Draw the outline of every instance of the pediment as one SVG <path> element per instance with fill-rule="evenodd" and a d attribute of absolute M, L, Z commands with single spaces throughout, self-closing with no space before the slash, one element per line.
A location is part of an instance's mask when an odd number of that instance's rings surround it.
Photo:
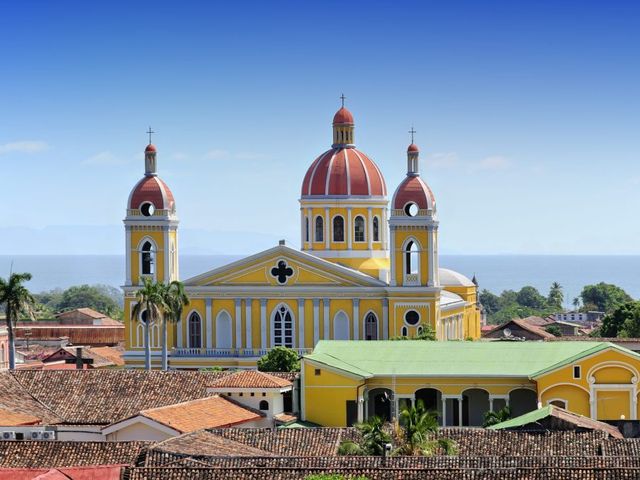
<path fill-rule="evenodd" d="M 185 281 L 185 286 L 269 286 L 273 287 L 338 286 L 352 287 L 357 286 L 385 286 L 385 283 L 374 278 L 356 271 L 290 248 L 285 246 L 279 246 L 191 278 Z"/>

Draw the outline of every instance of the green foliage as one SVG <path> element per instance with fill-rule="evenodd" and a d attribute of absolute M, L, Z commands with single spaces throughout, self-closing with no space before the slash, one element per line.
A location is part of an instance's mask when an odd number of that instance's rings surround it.
<path fill-rule="evenodd" d="M 535 309 L 540 309 L 546 307 L 546 298 L 540 294 L 538 290 L 534 287 L 530 286 L 525 286 L 517 293 L 516 300 L 519 305 Z"/>
<path fill-rule="evenodd" d="M 485 289 L 481 291 L 479 297 L 480 301 L 488 315 L 494 314 L 500 310 L 501 306 L 501 301 L 500 297 Z"/>
<path fill-rule="evenodd" d="M 199 369 L 199 371 L 204 372 L 222 372 L 223 370 L 223 368 L 219 366 L 212 366 L 210 367 L 204 367 Z"/>
<path fill-rule="evenodd" d="M 346 477 L 340 474 L 331 473 L 329 474 L 313 474 L 306 477 L 305 476 L 305 480 L 368 480 L 368 477 L 362 476 L 358 476 L 354 477 L 350 476 Z"/>
<path fill-rule="evenodd" d="M 593 309 L 607 313 L 613 312 L 616 308 L 625 303 L 633 300 L 622 288 L 614 285 L 601 282 L 595 285 L 588 285 L 584 287 L 580 295 L 583 305 L 583 310 L 591 310 Z"/>
<path fill-rule="evenodd" d="M 419 327 L 423 327 L 422 328 L 421 332 L 412 337 L 398 336 L 392 337 L 388 339 L 391 340 L 396 341 L 401 340 L 417 340 L 436 341 L 436 333 L 434 329 L 429 325 L 424 324 L 420 324 Z"/>
<path fill-rule="evenodd" d="M 12 273 L 7 280 L 0 278 L 0 305 L 3 305 L 5 316 L 5 322 L 7 327 L 9 344 L 9 367 L 11 370 L 15 369 L 15 341 L 13 329 L 21 315 L 31 319 L 35 320 L 34 308 L 36 303 L 35 299 L 23 283 L 29 281 L 32 277 L 30 273 Z"/>
<path fill-rule="evenodd" d="M 557 337 L 563 336 L 562 335 L 562 333 L 560 327 L 556 325 L 551 325 L 545 328 L 546 333 L 547 332 Z"/>
<path fill-rule="evenodd" d="M 106 285 L 82 285 L 78 286 L 73 286 L 65 290 L 56 289 L 39 293 L 34 296 L 40 306 L 38 308 L 39 318 L 48 318 L 52 317 L 54 313 L 71 310 L 78 308 L 88 307 L 116 319 L 122 319 L 122 311 L 121 304 L 123 296 L 119 289 Z"/>
<path fill-rule="evenodd" d="M 136 292 L 135 301 L 132 311 L 132 318 L 141 322 L 144 327 L 145 363 L 145 368 L 151 371 L 150 332 L 150 325 L 156 322 L 163 321 L 163 314 L 168 308 L 165 300 L 166 296 L 166 286 L 159 282 L 154 281 L 148 278 L 144 278 L 143 286 Z M 146 318 L 142 318 L 144 313 Z"/>
<path fill-rule="evenodd" d="M 511 418 L 511 412 L 509 406 L 506 406 L 496 412 L 492 411 L 485 412 L 483 425 L 485 428 L 494 425 L 501 423 Z"/>
<path fill-rule="evenodd" d="M 606 315 L 603 319 L 602 324 L 597 335 L 605 337 L 615 337 L 636 338 L 640 337 L 640 301 L 631 301 L 618 306 L 614 311 Z"/>
<path fill-rule="evenodd" d="M 563 304 L 564 298 L 564 294 L 561 285 L 557 282 L 553 282 L 550 288 L 549 295 L 548 293 L 547 301 L 548 305 L 561 309 Z"/>
<path fill-rule="evenodd" d="M 300 363 L 298 355 L 295 350 L 282 346 L 278 346 L 269 351 L 268 353 L 259 359 L 257 365 L 259 371 L 268 372 L 295 372 L 300 371 Z"/>

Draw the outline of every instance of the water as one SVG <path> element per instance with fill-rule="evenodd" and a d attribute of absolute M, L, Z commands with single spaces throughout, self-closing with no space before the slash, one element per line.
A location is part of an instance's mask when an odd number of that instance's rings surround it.
<path fill-rule="evenodd" d="M 571 300 L 579 294 L 584 285 L 602 281 L 618 285 L 623 288 L 634 298 L 640 298 L 640 256 L 597 256 L 491 255 L 441 255 L 440 262 L 442 267 L 454 269 L 471 278 L 475 273 L 482 288 L 498 293 L 506 289 L 518 289 L 525 285 L 532 285 L 546 295 L 552 282 L 558 281 L 564 288 L 566 304 L 570 306 Z M 83 255 L 74 256 L 0 256 L 0 276 L 7 276 L 13 260 L 13 272 L 31 272 L 34 278 L 27 286 L 34 292 L 83 284 L 104 284 L 118 286 L 123 283 L 125 272 L 124 256 Z M 240 256 L 211 255 L 185 255 L 180 257 L 181 278 L 185 279 L 241 258 Z"/>

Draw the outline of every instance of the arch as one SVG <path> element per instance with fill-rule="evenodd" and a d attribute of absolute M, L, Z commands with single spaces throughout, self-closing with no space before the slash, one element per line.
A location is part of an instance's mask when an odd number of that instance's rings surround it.
<path fill-rule="evenodd" d="M 372 231 L 373 229 L 372 236 L 372 241 L 375 242 L 379 242 L 380 240 L 380 233 L 379 218 L 378 216 L 374 216 L 372 222 Z"/>
<path fill-rule="evenodd" d="M 323 242 L 324 240 L 324 224 L 322 216 L 316 216 L 315 219 L 315 230 L 314 241 L 317 242 Z"/>
<path fill-rule="evenodd" d="M 480 388 L 471 388 L 462 392 L 462 414 L 462 426 L 482 426 L 484 422 L 484 414 L 490 410 L 489 392 Z"/>
<path fill-rule="evenodd" d="M 408 337 L 408 327 L 404 326 L 401 329 L 401 336 L 404 337 Z"/>
<path fill-rule="evenodd" d="M 568 383 L 556 383 L 543 390 L 539 395 L 539 399 L 543 404 L 547 404 L 550 400 L 559 399 L 565 400 L 571 406 L 572 412 L 591 418 L 590 392 L 580 385 Z"/>
<path fill-rule="evenodd" d="M 392 405 L 395 399 L 392 390 L 385 388 L 376 388 L 369 391 L 367 397 L 367 414 L 368 418 L 375 416 L 379 417 L 386 421 L 390 421 L 392 417 Z"/>
<path fill-rule="evenodd" d="M 633 376 L 637 379 L 640 378 L 638 371 L 633 366 L 626 363 L 613 361 L 609 361 L 595 365 L 588 371 L 586 379 L 594 378 L 596 384 L 605 384 L 609 383 L 626 384 L 632 383 Z M 610 370 L 606 374 L 607 381 L 599 381 L 597 372 L 604 369 Z M 624 370 L 629 373 L 629 375 L 623 374 L 621 376 L 621 372 L 615 372 L 615 370 Z"/>
<path fill-rule="evenodd" d="M 293 313 L 290 308 L 286 303 L 281 303 L 275 307 L 271 315 L 271 343 L 273 347 L 278 346 L 284 346 L 290 348 L 294 348 L 295 332 L 295 319 Z"/>
<path fill-rule="evenodd" d="M 218 349 L 232 349 L 232 320 L 230 314 L 225 310 L 221 310 L 216 317 L 216 327 L 215 332 L 216 340 L 215 344 Z"/>
<path fill-rule="evenodd" d="M 340 310 L 334 315 L 333 322 L 333 340 L 350 340 L 350 332 L 349 317 L 344 311 Z"/>
<path fill-rule="evenodd" d="M 378 340 L 378 320 L 377 315 L 372 311 L 370 311 L 365 314 L 364 324 L 365 326 L 365 340 Z"/>
<path fill-rule="evenodd" d="M 438 421 L 442 426 L 442 393 L 440 390 L 432 388 L 422 388 L 415 391 L 414 396 L 415 396 L 416 404 L 420 401 L 422 401 L 426 411 L 436 412 L 438 416 Z"/>
<path fill-rule="evenodd" d="M 547 405 L 552 405 L 560 408 L 567 409 L 568 407 L 568 401 L 564 399 L 560 398 L 555 398 L 547 400 Z"/>
<path fill-rule="evenodd" d="M 150 327 L 150 331 L 151 347 L 153 348 L 157 348 L 161 346 L 161 338 L 160 327 L 158 323 L 153 323 Z"/>
<path fill-rule="evenodd" d="M 307 216 L 305 216 L 305 241 L 308 242 L 309 242 L 310 238 L 310 232 L 309 217 Z"/>
<path fill-rule="evenodd" d="M 509 405 L 512 418 L 514 418 L 537 409 L 537 395 L 536 391 L 528 388 L 517 388 L 509 391 Z"/>
<path fill-rule="evenodd" d="M 259 403 L 259 409 L 263 411 L 268 411 L 269 409 L 269 402 L 265 400 L 261 400 Z"/>
<path fill-rule="evenodd" d="M 140 242 L 138 247 L 139 259 L 139 272 L 140 276 L 152 276 L 155 280 L 156 272 L 155 268 L 157 257 L 157 246 L 154 240 L 149 237 L 144 237 Z"/>
<path fill-rule="evenodd" d="M 201 317 L 198 312 L 194 311 L 189 314 L 187 323 L 188 327 L 188 346 L 191 348 L 202 348 L 202 322 Z"/>
<path fill-rule="evenodd" d="M 333 217 L 332 223 L 332 227 L 333 242 L 344 242 L 344 219 L 341 215 L 337 215 Z"/>
<path fill-rule="evenodd" d="M 142 323 L 138 323 L 136 329 L 136 345 L 139 347 L 143 347 L 145 346 L 145 342 L 144 327 Z"/>
<path fill-rule="evenodd" d="M 413 238 L 408 238 L 403 247 L 404 267 L 404 271 L 405 275 L 419 275 L 420 271 L 420 245 L 418 241 Z"/>
<path fill-rule="evenodd" d="M 354 220 L 354 242 L 365 242 L 365 221 L 363 216 L 357 215 Z"/>

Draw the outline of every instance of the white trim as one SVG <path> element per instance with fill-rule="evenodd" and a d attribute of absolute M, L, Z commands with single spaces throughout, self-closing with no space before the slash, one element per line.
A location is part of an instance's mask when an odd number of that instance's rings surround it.
<path fill-rule="evenodd" d="M 359 160 L 362 166 L 365 176 L 367 184 L 367 191 L 370 196 L 371 194 L 371 184 L 369 176 L 369 173 L 367 169 L 364 161 L 357 150 L 354 149 L 354 153 Z M 379 170 L 376 165 L 376 169 L 382 181 L 383 195 L 387 196 L 386 195 L 386 188 L 384 180 Z M 370 162 L 375 164 L 376 164 L 372 161 Z"/>
<path fill-rule="evenodd" d="M 125 227 L 125 238 L 126 260 L 126 285 L 132 285 L 131 272 L 132 253 L 131 236 L 131 230 L 129 227 Z"/>
<path fill-rule="evenodd" d="M 280 302 L 273 308 L 269 317 L 270 319 L 270 344 L 271 348 L 278 346 L 287 346 L 285 340 L 285 329 L 284 320 L 283 318 L 281 337 L 282 341 L 281 345 L 275 345 L 274 338 L 274 328 L 275 316 L 279 313 L 278 310 L 282 307 L 286 308 L 291 317 L 291 348 L 297 348 L 296 333 L 296 316 L 291 308 L 288 303 L 284 302 Z"/>
<path fill-rule="evenodd" d="M 213 340 L 212 342 L 213 337 L 212 316 L 212 299 L 208 297 L 205 301 L 205 306 L 206 328 L 206 348 L 213 348 Z"/>
<path fill-rule="evenodd" d="M 245 348 L 253 348 L 252 331 L 252 305 L 253 301 L 250 297 L 245 300 L 245 334 L 246 332 Z"/>
<path fill-rule="evenodd" d="M 584 387 L 578 384 L 567 382 L 562 382 L 560 383 L 555 383 L 552 385 L 550 385 L 538 393 L 539 400 L 540 399 L 541 399 L 545 392 L 559 386 L 570 386 L 575 387 L 583 391 L 589 395 L 590 395 L 590 391 Z"/>
<path fill-rule="evenodd" d="M 345 232 L 347 240 L 347 249 L 351 251 L 354 238 L 353 224 L 352 215 L 352 210 L 349 206 L 347 209 L 347 225 L 345 225 Z"/>
<path fill-rule="evenodd" d="M 332 176 L 331 173 L 333 163 L 336 156 L 341 150 L 342 149 L 335 149 L 333 154 L 329 162 L 327 169 L 326 177 L 325 182 L 325 195 L 329 195 L 329 184 Z"/>
<path fill-rule="evenodd" d="M 235 317 L 234 321 L 235 325 L 235 341 L 236 339 L 235 345 L 237 349 L 241 349 L 242 347 L 242 299 L 236 298 L 235 301 Z"/>
<path fill-rule="evenodd" d="M 202 348 L 203 344 L 203 320 L 202 316 L 198 310 L 194 308 L 185 316 L 186 321 L 187 333 L 187 348 Z M 191 338 L 190 317 L 195 313 L 199 317 L 200 321 L 200 346 L 198 347 L 191 345 Z"/>
<path fill-rule="evenodd" d="M 632 373 L 634 378 L 640 378 L 640 375 L 637 369 L 636 369 L 631 365 L 622 362 L 616 361 L 605 361 L 605 362 L 597 364 L 591 367 L 588 371 L 586 377 L 583 377 L 588 381 L 593 377 L 597 371 L 605 368 L 615 367 L 622 368 Z M 579 365 L 571 365 L 574 366 L 581 366 Z"/>
<path fill-rule="evenodd" d="M 356 243 L 360 244 L 368 242 L 369 235 L 367 233 L 367 221 L 366 221 L 364 216 L 360 214 L 357 214 L 353 220 L 353 239 L 354 243 Z M 356 240 L 356 222 L 358 218 L 361 218 L 363 223 L 363 233 L 364 237 L 362 241 L 360 241 Z"/>
<path fill-rule="evenodd" d="M 347 195 L 351 196 L 351 182 L 350 173 L 349 162 L 348 153 L 349 149 L 343 149 L 343 154 L 345 162 L 345 169 L 347 181 Z"/>
<path fill-rule="evenodd" d="M 313 319 L 314 331 L 314 335 L 313 348 L 318 343 L 320 335 L 319 328 L 319 299 L 317 298 L 312 299 L 313 305 Z"/>
<path fill-rule="evenodd" d="M 372 340 L 378 340 L 384 337 L 384 335 L 381 335 L 380 332 L 381 325 L 377 313 L 372 309 L 368 309 L 362 317 L 362 323 L 363 327 L 362 332 L 362 339 L 366 341 L 367 331 L 367 317 L 371 314 L 373 314 L 376 320 L 376 338 Z"/>
<path fill-rule="evenodd" d="M 334 315 L 332 320 L 333 330 L 333 334 L 330 339 L 338 340 L 336 337 L 336 320 L 341 313 L 346 319 L 346 328 L 347 338 L 340 338 L 339 340 L 352 340 L 351 331 L 351 320 L 348 314 L 344 310 L 340 309 Z"/>
<path fill-rule="evenodd" d="M 132 425 L 138 424 L 139 423 L 173 437 L 181 435 L 183 432 L 169 427 L 162 423 L 144 416 L 144 415 L 139 414 L 132 417 L 114 422 L 102 429 L 101 433 L 105 436 L 119 431 Z"/>
<path fill-rule="evenodd" d="M 138 273 L 138 285 L 142 285 L 142 279 L 151 276 L 155 282 L 157 279 L 157 267 L 158 251 L 158 247 L 156 243 L 152 237 L 145 235 L 138 243 L 137 250 L 139 268 Z M 147 241 L 152 244 L 152 251 L 153 275 L 143 274 L 143 262 L 142 249 L 144 245 Z"/>
<path fill-rule="evenodd" d="M 416 286 L 407 282 L 407 275 L 417 275 L 417 285 L 422 285 L 421 264 L 423 250 L 421 245 L 417 238 L 410 236 L 403 242 L 402 249 L 402 261 L 403 271 L 402 276 L 403 282 L 403 286 Z M 411 260 L 413 256 L 417 257 L 417 262 L 416 274 L 412 274 L 413 267 L 409 273 L 407 273 L 407 254 L 408 252 Z M 417 252 L 413 252 L 407 250 L 408 246 L 412 241 L 417 247 Z"/>
<path fill-rule="evenodd" d="M 221 309 L 216 316 L 215 325 L 215 348 L 222 349 L 233 348 L 233 319 L 227 309 Z M 229 321 L 228 326 L 229 330 L 228 332 L 229 336 L 227 339 L 228 341 L 228 345 L 220 345 L 220 318 L 224 313 Z"/>
<path fill-rule="evenodd" d="M 331 219 L 331 242 L 334 243 L 345 243 L 345 239 L 346 227 L 345 222 L 346 224 L 344 217 L 340 214 L 335 214 Z M 343 225 L 343 238 L 341 241 L 335 239 L 335 221 L 338 217 L 342 219 Z"/>
<path fill-rule="evenodd" d="M 323 302 L 323 339 L 327 340 L 330 339 L 330 299 L 324 297 Z"/>
<path fill-rule="evenodd" d="M 299 325 L 298 332 L 299 336 L 298 345 L 301 349 L 305 347 L 305 300 L 306 299 L 302 298 L 298 300 L 298 317 Z"/>
<path fill-rule="evenodd" d="M 317 214 L 314 218 L 313 233 L 313 237 L 311 242 L 310 243 L 316 242 L 320 243 L 324 242 L 325 227 L 324 226 L 324 218 L 321 214 Z M 322 222 L 322 230 L 323 238 L 319 240 L 317 239 L 316 234 L 316 224 L 318 217 Z"/>
<path fill-rule="evenodd" d="M 261 297 L 260 302 L 260 308 L 261 330 L 261 348 L 266 350 L 267 346 L 267 316 L 266 312 L 267 306 L 267 299 Z"/>
<path fill-rule="evenodd" d="M 307 195 L 312 195 L 311 190 L 312 192 L 312 186 L 315 174 L 320 164 L 329 153 L 333 153 L 335 155 L 334 149 L 330 149 L 323 153 L 316 159 L 312 165 L 313 169 L 311 174 L 309 178 L 309 182 L 307 191 Z"/>
<path fill-rule="evenodd" d="M 361 340 L 360 331 L 360 322 L 359 307 L 360 301 L 357 297 L 352 300 L 353 312 L 352 316 L 353 320 L 353 336 L 351 337 L 355 340 Z"/>
<path fill-rule="evenodd" d="M 551 405 L 553 401 L 557 402 L 559 401 L 564 403 L 564 406 L 561 408 L 568 409 L 569 402 L 568 400 L 563 398 L 558 397 L 556 398 L 552 398 L 547 400 L 546 404 L 549 405 Z"/>

